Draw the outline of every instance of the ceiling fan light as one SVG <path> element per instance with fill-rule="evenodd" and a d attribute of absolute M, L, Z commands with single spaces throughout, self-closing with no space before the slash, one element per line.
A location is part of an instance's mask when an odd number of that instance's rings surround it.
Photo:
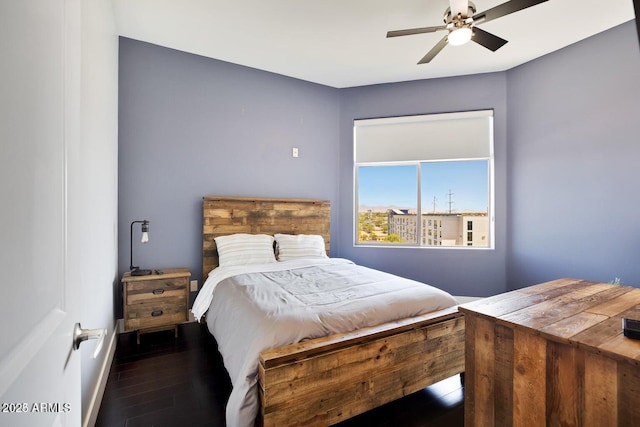
<path fill-rule="evenodd" d="M 472 34 L 472 29 L 469 27 L 462 27 L 454 30 L 449 33 L 448 37 L 448 41 L 450 45 L 457 46 L 462 45 L 466 43 L 471 40 Z"/>

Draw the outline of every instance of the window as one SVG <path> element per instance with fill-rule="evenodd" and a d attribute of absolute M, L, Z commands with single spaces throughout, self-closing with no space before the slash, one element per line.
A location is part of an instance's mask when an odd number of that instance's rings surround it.
<path fill-rule="evenodd" d="M 363 165 L 359 169 L 359 175 L 360 183 L 359 190 L 363 200 L 368 200 L 371 204 L 358 210 L 358 242 L 370 242 L 396 244 L 416 243 L 417 227 L 414 220 L 410 221 L 404 215 L 408 215 L 410 211 L 416 211 L 417 206 L 415 197 L 403 197 L 396 194 L 399 188 L 406 189 L 407 194 L 413 194 L 417 191 L 416 172 L 416 165 L 390 165 L 380 169 L 374 166 Z M 394 202 L 383 207 L 376 204 L 378 200 L 391 200 Z M 402 209 L 393 209 L 396 204 L 405 207 Z M 397 218 L 397 220 L 390 220 L 390 216 Z M 407 236 L 411 236 L 409 241 Z"/>
<path fill-rule="evenodd" d="M 489 110 L 467 112 L 361 120 L 354 121 L 355 245 L 433 246 L 452 247 L 492 247 L 493 167 L 493 112 Z M 438 240 L 429 239 L 432 227 Z M 465 236 L 464 231 L 474 231 Z"/>

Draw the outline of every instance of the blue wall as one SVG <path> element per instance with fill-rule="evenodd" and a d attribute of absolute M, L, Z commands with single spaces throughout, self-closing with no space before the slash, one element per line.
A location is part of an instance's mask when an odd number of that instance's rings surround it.
<path fill-rule="evenodd" d="M 640 285 L 640 228 L 634 214 L 640 212 L 639 177 L 640 139 L 638 135 L 640 56 L 635 28 L 631 22 L 506 72 L 343 89 L 336 89 L 123 38 L 120 43 L 119 146 L 119 272 L 129 269 L 129 223 L 134 219 L 151 219 L 151 242 L 145 247 L 135 246 L 136 264 L 152 268 L 187 266 L 199 280 L 201 253 L 201 196 L 208 195 L 323 198 L 332 200 L 332 255 L 350 258 L 359 263 L 427 282 L 459 295 L 487 295 L 567 275 L 605 281 L 618 277 L 629 285 Z M 483 109 L 494 108 L 496 154 L 496 250 L 389 249 L 353 247 L 352 120 L 361 118 Z M 291 147 L 300 148 L 300 159 L 291 158 Z"/>
<path fill-rule="evenodd" d="M 619 276 L 625 284 L 640 286 L 640 166 L 640 51 L 635 27 L 631 22 L 509 71 L 508 78 L 509 239 L 508 275 L 509 287 L 515 288 L 561 277 L 575 277 L 607 282 Z"/>
<path fill-rule="evenodd" d="M 130 221 L 150 219 L 150 242 L 144 246 L 137 242 L 134 248 L 135 264 L 145 268 L 188 267 L 201 286 L 201 270 L 202 196 L 212 195 L 315 198 L 337 200 L 338 152 L 337 134 L 339 91 L 335 89 L 128 39 L 120 38 L 119 120 L 119 273 L 128 270 Z M 292 147 L 299 147 L 299 158 L 292 158 Z"/>

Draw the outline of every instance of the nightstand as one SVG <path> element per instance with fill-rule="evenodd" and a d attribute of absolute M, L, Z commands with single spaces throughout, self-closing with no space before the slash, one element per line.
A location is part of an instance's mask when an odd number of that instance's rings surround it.
<path fill-rule="evenodd" d="M 175 268 L 171 269 L 153 270 L 153 274 L 144 276 L 131 276 L 128 271 L 122 276 L 123 292 L 124 324 L 124 331 L 137 331 L 137 340 L 139 344 L 141 333 L 153 332 L 162 330 L 173 329 L 177 338 L 177 324 L 188 321 L 189 317 L 188 303 L 189 299 L 189 280 L 191 275 L 187 268 Z"/>

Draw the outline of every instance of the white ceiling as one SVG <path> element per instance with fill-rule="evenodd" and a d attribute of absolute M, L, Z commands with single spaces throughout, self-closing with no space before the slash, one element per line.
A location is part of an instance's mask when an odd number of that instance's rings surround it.
<path fill-rule="evenodd" d="M 633 19 L 634 15 L 633 0 L 552 0 L 478 26 L 510 42 L 494 53 L 473 42 L 459 47 L 448 46 L 429 64 L 415 65 L 445 34 L 441 32 L 386 39 L 386 31 L 440 25 L 449 0 L 115 0 L 116 19 L 120 35 L 134 39 L 338 88 L 402 81 L 481 73 L 506 70 Z M 505 0 L 473 0 L 479 12 L 501 4 Z"/>

